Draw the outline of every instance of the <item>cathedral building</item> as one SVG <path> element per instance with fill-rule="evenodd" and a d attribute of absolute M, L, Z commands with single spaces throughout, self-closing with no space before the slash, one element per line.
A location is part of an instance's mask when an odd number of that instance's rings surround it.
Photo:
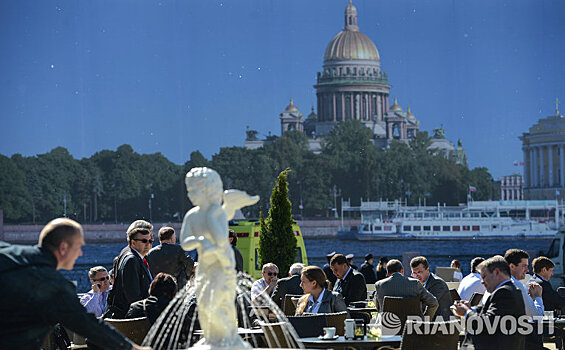
<path fill-rule="evenodd" d="M 315 85 L 317 100 L 317 115 L 312 106 L 312 112 L 305 118 L 291 98 L 290 103 L 280 115 L 281 135 L 290 130 L 297 130 L 303 132 L 308 136 L 310 149 L 316 153 L 321 152 L 324 136 L 328 135 L 337 123 L 348 120 L 358 120 L 372 131 L 375 147 L 386 148 L 392 140 L 407 142 L 419 132 L 420 123 L 408 107 L 405 112 L 396 99 L 390 107 L 389 98 L 390 87 L 387 74 L 381 68 L 380 56 L 376 46 L 366 35 L 361 32 L 358 25 L 357 10 L 350 0 L 345 10 L 344 19 L 344 28 L 330 40 L 325 50 L 322 71 L 317 73 L 317 81 Z M 251 149 L 261 147 L 261 143 L 267 141 L 247 138 L 244 146 Z M 451 158 L 456 150 L 450 141 L 440 145 L 445 148 L 446 157 Z"/>

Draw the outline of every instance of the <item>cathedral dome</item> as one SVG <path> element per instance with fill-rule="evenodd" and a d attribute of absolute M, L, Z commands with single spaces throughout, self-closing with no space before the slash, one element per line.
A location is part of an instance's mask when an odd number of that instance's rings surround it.
<path fill-rule="evenodd" d="M 377 49 L 375 45 L 366 35 L 359 31 L 357 24 L 357 11 L 354 5 L 350 2 L 346 8 L 345 13 L 345 28 L 332 39 L 327 46 L 324 56 L 324 62 L 330 61 L 353 60 L 366 60 L 379 61 L 380 57 Z"/>
<path fill-rule="evenodd" d="M 285 112 L 299 112 L 298 108 L 294 105 L 293 100 L 291 97 L 289 105 L 285 108 Z"/>

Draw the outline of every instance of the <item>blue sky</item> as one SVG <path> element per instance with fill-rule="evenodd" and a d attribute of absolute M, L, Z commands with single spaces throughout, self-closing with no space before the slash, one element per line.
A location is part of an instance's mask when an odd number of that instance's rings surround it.
<path fill-rule="evenodd" d="M 58 146 L 66 147 L 76 158 L 87 157 L 103 149 L 114 149 L 127 142 L 139 153 L 160 152 L 177 164 L 185 163 L 192 151 L 200 150 L 208 159 L 223 147 L 243 144 L 247 125 L 263 134 L 280 134 L 279 114 L 291 98 L 306 116 L 316 104 L 314 85 L 317 71 L 321 71 L 325 46 L 343 27 L 345 0 L 149 1 L 58 1 L 0 0 L 0 153 L 33 155 L 47 152 Z M 421 129 L 430 131 L 443 123 L 448 139 L 456 143 L 460 137 L 466 149 L 471 167 L 487 166 L 495 177 L 522 171 L 512 163 L 522 159 L 521 142 L 517 138 L 539 119 L 555 113 L 555 97 L 565 101 L 565 39 L 565 1 L 523 0 L 456 0 L 452 1 L 356 0 L 359 27 L 376 45 L 380 53 L 382 69 L 388 73 L 392 99 L 396 96 L 404 110 L 408 105 L 421 123 Z"/>

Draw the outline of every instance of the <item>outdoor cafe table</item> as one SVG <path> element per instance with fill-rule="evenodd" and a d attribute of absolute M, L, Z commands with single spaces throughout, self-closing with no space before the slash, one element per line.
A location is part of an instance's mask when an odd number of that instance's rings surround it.
<path fill-rule="evenodd" d="M 377 312 L 377 311 L 376 307 L 371 307 L 373 308 L 367 307 L 362 307 L 364 308 L 358 307 L 349 307 L 346 309 L 350 312 L 365 312 L 369 313 L 373 312 Z"/>
<path fill-rule="evenodd" d="M 325 349 L 330 348 L 338 350 L 349 348 L 363 348 L 365 347 L 373 349 L 377 349 L 382 346 L 399 347 L 401 342 L 402 337 L 398 335 L 392 336 L 384 336 L 379 340 L 372 338 L 370 339 L 366 337 L 363 339 L 346 339 L 342 336 L 340 336 L 334 340 L 323 340 L 317 337 L 299 338 L 298 340 L 307 348 Z"/>

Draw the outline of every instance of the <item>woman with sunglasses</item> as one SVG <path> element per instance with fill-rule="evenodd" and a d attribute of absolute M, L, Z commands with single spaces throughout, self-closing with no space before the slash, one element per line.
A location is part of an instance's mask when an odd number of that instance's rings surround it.
<path fill-rule="evenodd" d="M 88 274 L 92 285 L 92 289 L 81 297 L 80 303 L 86 308 L 86 310 L 94 314 L 98 317 L 102 316 L 107 310 L 107 299 L 108 293 L 111 288 L 110 279 L 107 269 L 102 266 L 97 266 L 90 269 Z"/>

